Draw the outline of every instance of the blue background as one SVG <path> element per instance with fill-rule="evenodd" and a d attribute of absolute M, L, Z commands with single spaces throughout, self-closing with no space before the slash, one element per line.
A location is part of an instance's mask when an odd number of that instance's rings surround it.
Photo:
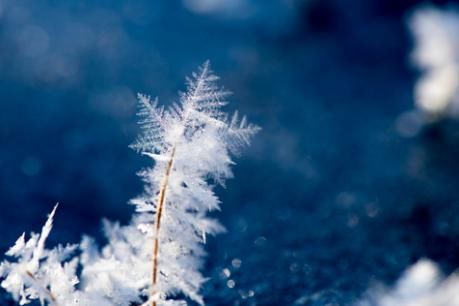
<path fill-rule="evenodd" d="M 459 162 L 459 129 L 456 123 L 447 121 L 425 127 L 417 137 L 405 138 L 396 133 L 395 122 L 401 114 L 413 108 L 413 86 L 419 72 L 412 68 L 409 56 L 414 44 L 406 26 L 407 16 L 419 1 L 376 0 L 202 1 L 220 4 L 215 7 L 192 5 L 198 1 L 0 1 L 0 249 L 3 253 L 23 231 L 38 231 L 55 203 L 60 203 L 49 245 L 61 242 L 78 242 L 83 233 L 101 237 L 100 222 L 102 217 L 127 223 L 133 210 L 126 202 L 143 190 L 136 172 L 151 162 L 128 148 L 138 133 L 135 93 L 140 92 L 157 96 L 166 104 L 177 99 L 177 90 L 184 90 L 184 78 L 209 58 L 224 87 L 234 92 L 228 111 L 238 109 L 263 129 L 237 161 L 234 178 L 217 190 L 223 202 L 222 211 L 216 215 L 228 229 L 227 233 L 210 240 L 206 248 L 210 252 L 203 273 L 211 278 L 203 290 L 208 305 L 350 305 L 376 282 L 391 284 L 405 268 L 420 258 L 427 257 L 439 262 L 445 274 L 459 266 Z M 2 305 L 11 305 L 3 295 Z"/>

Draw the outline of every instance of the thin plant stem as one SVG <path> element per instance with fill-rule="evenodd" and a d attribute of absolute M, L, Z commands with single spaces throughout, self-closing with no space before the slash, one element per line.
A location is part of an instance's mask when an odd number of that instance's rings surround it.
<path fill-rule="evenodd" d="M 43 286 L 43 288 L 44 292 L 48 295 L 50 300 L 54 306 L 58 306 L 56 299 L 53 293 L 47 288 Z M 26 271 L 27 276 L 29 276 L 33 281 L 34 282 L 39 284 L 40 283 L 38 279 L 29 271 Z"/>
<path fill-rule="evenodd" d="M 154 234 L 153 253 L 152 283 L 152 298 L 156 293 L 157 280 L 158 270 L 158 266 L 159 244 L 159 235 L 161 224 L 161 220 L 163 212 L 167 188 L 170 175 L 172 168 L 176 147 L 174 146 L 172 150 L 171 156 L 167 164 L 166 170 L 159 194 L 158 201 L 155 226 Z M 157 306 L 155 299 L 153 299 L 151 306 Z"/>

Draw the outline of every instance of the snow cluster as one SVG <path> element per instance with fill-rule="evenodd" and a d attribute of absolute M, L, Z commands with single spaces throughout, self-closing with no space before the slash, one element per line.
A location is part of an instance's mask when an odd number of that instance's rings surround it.
<path fill-rule="evenodd" d="M 453 274 L 447 278 L 442 277 L 440 270 L 437 265 L 429 260 L 424 259 L 419 261 L 404 272 L 404 273 L 398 281 L 393 289 L 389 290 L 384 288 L 374 289 L 369 292 L 369 298 L 359 303 L 358 306 L 451 306 L 455 306 L 459 305 L 459 275 Z"/>
<path fill-rule="evenodd" d="M 187 82 L 187 91 L 180 94 L 180 103 L 174 104 L 168 109 L 158 106 L 158 102 L 144 95 L 139 95 L 142 134 L 132 147 L 136 150 L 154 160 L 154 166 L 140 173 L 146 184 L 144 193 L 130 202 L 136 206 L 136 213 L 129 224 L 124 226 L 105 221 L 104 230 L 108 243 L 100 248 L 90 237 L 84 237 L 79 245 L 59 246 L 53 249 L 45 249 L 45 241 L 51 230 L 56 208 L 51 213 L 40 235 L 34 233 L 26 242 L 24 233 L 6 254 L 16 260 L 5 260 L 0 267 L 1 286 L 22 305 L 38 299 L 42 305 L 126 306 L 133 305 L 186 305 L 186 300 L 175 298 L 181 295 L 203 306 L 204 302 L 199 290 L 206 279 L 199 273 L 205 253 L 203 246 L 208 234 L 214 235 L 224 230 L 220 224 L 207 216 L 208 211 L 219 210 L 219 201 L 213 190 L 214 184 L 223 184 L 226 178 L 231 177 L 232 155 L 237 153 L 241 146 L 249 144 L 251 137 L 260 129 L 235 114 L 230 118 L 221 109 L 226 103 L 227 92 L 215 85 L 217 79 L 206 62 Z"/>
<path fill-rule="evenodd" d="M 457 10 L 442 10 L 428 7 L 416 10 L 410 18 L 409 23 L 415 42 L 415 48 L 412 55 L 414 64 L 423 72 L 415 87 L 415 97 L 417 107 L 431 120 L 446 117 L 459 117 L 459 14 Z"/>

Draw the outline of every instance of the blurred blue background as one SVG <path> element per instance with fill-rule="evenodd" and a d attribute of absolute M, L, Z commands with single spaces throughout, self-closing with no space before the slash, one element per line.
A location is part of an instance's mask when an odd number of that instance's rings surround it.
<path fill-rule="evenodd" d="M 417 137 L 405 138 L 398 134 L 395 123 L 399 115 L 413 108 L 413 86 L 417 76 L 409 61 L 412 39 L 406 27 L 406 16 L 421 1 L 373 0 L 293 0 L 73 1 L 44 1 L 0 0 L 0 249 L 3 253 L 23 231 L 39 230 L 46 215 L 57 201 L 60 205 L 50 243 L 78 242 L 83 233 L 100 237 L 100 221 L 102 217 L 127 223 L 133 210 L 126 202 L 142 191 L 142 184 L 135 172 L 151 163 L 128 148 L 138 133 L 135 94 L 140 92 L 157 96 L 166 104 L 177 99 L 177 91 L 184 89 L 184 78 L 209 58 L 224 87 L 234 92 L 228 110 L 238 109 L 264 129 L 237 161 L 234 179 L 218 190 L 223 202 L 223 211 L 216 215 L 228 229 L 227 233 L 210 240 L 207 248 L 209 254 L 204 274 L 211 277 L 203 291 L 208 305 L 350 305 L 375 282 L 392 283 L 406 267 L 424 256 L 439 262 L 446 273 L 459 266 L 459 162 L 459 130 L 455 122 L 444 122 L 425 128 Z"/>

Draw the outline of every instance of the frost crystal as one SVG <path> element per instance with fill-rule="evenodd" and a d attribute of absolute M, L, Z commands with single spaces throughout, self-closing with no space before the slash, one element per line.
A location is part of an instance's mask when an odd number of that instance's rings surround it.
<path fill-rule="evenodd" d="M 205 279 L 199 271 L 202 264 L 202 257 L 205 253 L 202 246 L 208 234 L 214 235 L 222 231 L 222 226 L 216 221 L 207 217 L 206 212 L 219 209 L 219 201 L 212 189 L 212 182 L 223 183 L 225 179 L 232 176 L 230 167 L 232 163 L 230 152 L 236 152 L 244 144 L 248 144 L 252 136 L 259 128 L 246 122 L 245 117 L 239 120 L 237 112 L 230 120 L 220 108 L 228 103 L 224 100 L 229 94 L 215 85 L 218 78 L 211 71 L 207 62 L 197 72 L 187 79 L 187 91 L 180 94 L 180 104 L 174 104 L 167 110 L 159 106 L 157 99 L 153 100 L 144 95 L 139 95 L 142 134 L 132 147 L 139 152 L 153 159 L 155 163 L 154 167 L 143 171 L 141 175 L 146 183 L 145 192 L 130 202 L 136 206 L 137 213 L 128 226 L 120 226 L 116 224 L 107 224 L 105 228 L 110 242 L 93 260 L 89 260 L 83 271 L 84 283 L 88 289 L 97 292 L 102 292 L 118 305 L 126 305 L 131 301 L 139 302 L 147 297 L 150 305 L 176 305 L 177 301 L 172 301 L 173 297 L 179 293 L 200 304 L 204 304 L 199 290 Z M 117 267 L 115 272 L 110 265 Z"/>

